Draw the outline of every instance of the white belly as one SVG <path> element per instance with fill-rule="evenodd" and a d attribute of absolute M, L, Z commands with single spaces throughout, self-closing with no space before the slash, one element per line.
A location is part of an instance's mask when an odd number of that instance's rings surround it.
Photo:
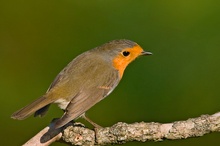
<path fill-rule="evenodd" d="M 70 102 L 64 99 L 59 99 L 57 100 L 53 103 L 57 103 L 60 108 L 64 110 L 65 110 L 67 106 L 69 103 Z"/>

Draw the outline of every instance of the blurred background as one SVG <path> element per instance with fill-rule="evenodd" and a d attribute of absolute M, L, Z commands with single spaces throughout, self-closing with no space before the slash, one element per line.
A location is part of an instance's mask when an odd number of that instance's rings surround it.
<path fill-rule="evenodd" d="M 160 122 L 164 123 L 196 117 L 205 114 L 213 114 L 220 110 L 220 89 L 220 56 L 220 0 L 208 0 L 204 1 L 194 0 L 179 1 L 173 0 L 152 0 L 148 1 L 142 0 L 137 1 L 129 0 L 115 0 L 107 1 L 99 0 L 87 1 L 65 0 L 41 0 L 35 1 L 25 0 L 19 1 L 9 0 L 0 2 L 0 88 L 1 92 L 0 103 L 1 112 L 0 117 L 1 145 L 21 145 L 50 123 L 53 118 L 62 116 L 62 111 L 54 104 L 44 118 L 35 118 L 31 117 L 23 121 L 10 119 L 10 115 L 17 110 L 43 95 L 57 74 L 75 57 L 79 54 L 114 39 L 129 39 L 137 42 L 147 51 L 151 51 L 155 55 L 139 58 L 127 68 L 122 81 L 110 96 L 92 108 L 86 115 L 102 126 L 110 126 L 120 121 L 130 123 L 143 121 L 148 122 Z M 146 145 L 151 146 L 180 146 L 191 145 L 198 146 L 215 145 L 219 141 L 220 133 L 212 133 L 199 138 L 192 138 L 184 140 L 166 140 L 162 142 L 149 142 L 145 143 L 131 142 L 123 145 L 130 146 Z M 53 146 L 63 144 L 57 143 Z M 80 120 L 89 126 L 85 121 Z"/>

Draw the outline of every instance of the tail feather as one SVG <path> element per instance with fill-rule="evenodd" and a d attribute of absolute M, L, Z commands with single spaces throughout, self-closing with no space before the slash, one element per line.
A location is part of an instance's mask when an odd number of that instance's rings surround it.
<path fill-rule="evenodd" d="M 47 105 L 38 110 L 34 113 L 34 117 L 38 117 L 36 116 L 43 117 L 45 115 L 48 110 L 50 106 L 50 104 Z"/>
<path fill-rule="evenodd" d="M 30 104 L 19 110 L 12 114 L 11 118 L 15 119 L 22 120 L 28 117 L 33 114 L 33 113 L 46 106 L 53 102 L 52 100 L 47 98 L 43 96 L 41 97 Z"/>

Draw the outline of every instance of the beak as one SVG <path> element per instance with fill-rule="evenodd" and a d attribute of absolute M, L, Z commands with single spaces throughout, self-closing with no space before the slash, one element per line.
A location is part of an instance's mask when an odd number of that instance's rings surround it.
<path fill-rule="evenodd" d="M 150 52 L 143 51 L 142 53 L 141 51 L 141 56 L 152 55 L 152 53 Z"/>

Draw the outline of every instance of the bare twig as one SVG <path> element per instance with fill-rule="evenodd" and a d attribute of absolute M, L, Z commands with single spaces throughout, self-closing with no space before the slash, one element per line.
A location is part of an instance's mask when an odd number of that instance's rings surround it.
<path fill-rule="evenodd" d="M 185 121 L 175 121 L 177 122 L 163 124 L 154 122 L 148 123 L 143 122 L 130 124 L 120 122 L 116 124 L 111 127 L 102 128 L 93 130 L 80 126 L 68 125 L 56 132 L 55 136 L 50 136 L 49 141 L 42 143 L 42 135 L 46 136 L 49 128 L 40 132 L 25 144 L 24 146 L 35 145 L 32 143 L 36 143 L 35 146 L 40 144 L 43 146 L 48 145 L 57 140 L 62 140 L 73 145 L 79 145 L 88 146 L 97 145 L 118 144 L 125 143 L 129 141 L 139 141 L 143 142 L 150 141 L 161 141 L 165 139 L 172 139 L 170 140 L 178 139 L 185 139 L 191 137 L 195 137 L 202 136 L 209 133 L 214 132 L 220 132 L 220 112 L 213 115 L 203 115 L 197 118 L 192 118 Z"/>
<path fill-rule="evenodd" d="M 46 127 L 42 130 L 32 138 L 23 145 L 24 146 L 45 146 L 49 145 L 58 140 L 62 137 L 62 132 L 60 132 L 55 136 L 53 138 L 49 138 L 48 136 L 48 140 L 46 142 L 42 142 L 42 140 L 41 140 L 43 135 L 48 132 L 49 128 L 50 127 Z"/>

